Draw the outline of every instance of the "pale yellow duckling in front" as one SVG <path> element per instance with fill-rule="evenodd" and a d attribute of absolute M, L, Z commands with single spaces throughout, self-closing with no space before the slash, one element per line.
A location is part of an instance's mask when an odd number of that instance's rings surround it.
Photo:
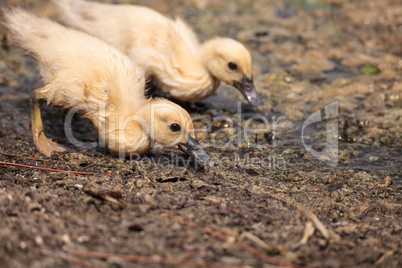
<path fill-rule="evenodd" d="M 229 38 L 215 38 L 200 44 L 194 32 L 179 18 L 172 20 L 151 9 L 145 7 L 129 5 L 113 5 L 77 0 L 52 0 L 58 9 L 62 21 L 72 27 L 79 29 L 104 40 L 123 51 L 135 61 L 145 68 L 147 76 L 157 81 L 160 88 L 178 100 L 187 101 L 196 101 L 204 99 L 214 93 L 222 81 L 237 88 L 252 106 L 262 107 L 263 103 L 256 91 L 253 83 L 251 57 L 250 53 L 241 43 Z"/>
<path fill-rule="evenodd" d="M 43 101 L 69 109 L 75 109 L 85 117 L 91 119 L 99 134 L 100 140 L 104 142 L 113 154 L 125 155 L 146 153 L 156 143 L 167 146 L 177 146 L 190 155 L 203 163 L 207 163 L 211 160 L 197 141 L 190 115 L 183 109 L 170 101 L 162 99 L 146 99 L 144 95 L 145 80 L 143 71 L 121 52 L 102 41 L 77 30 L 69 29 L 45 18 L 39 18 L 21 9 L 3 9 L 3 22 L 10 32 L 12 39 L 36 58 L 39 64 L 41 74 L 46 85 L 33 91 L 30 104 L 31 108 L 31 125 L 34 142 L 39 151 L 49 157 L 53 151 L 66 151 L 63 147 L 48 139 L 44 133 L 41 116 L 40 107 Z"/>

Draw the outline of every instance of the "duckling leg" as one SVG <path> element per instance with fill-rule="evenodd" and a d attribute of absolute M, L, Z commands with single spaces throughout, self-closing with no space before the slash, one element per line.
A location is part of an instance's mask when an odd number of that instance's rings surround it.
<path fill-rule="evenodd" d="M 31 120 L 31 129 L 35 146 L 37 147 L 39 151 L 48 157 L 50 157 L 53 151 L 62 152 L 66 150 L 66 149 L 54 142 L 47 138 L 44 133 L 43 125 L 41 117 L 41 113 L 40 108 L 44 100 L 44 99 L 39 92 L 41 88 L 40 88 L 33 91 L 30 98 Z"/>

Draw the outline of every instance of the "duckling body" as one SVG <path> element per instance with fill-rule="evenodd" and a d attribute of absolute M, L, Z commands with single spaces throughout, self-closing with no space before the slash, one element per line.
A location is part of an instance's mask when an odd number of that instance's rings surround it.
<path fill-rule="evenodd" d="M 53 0 L 59 12 L 62 21 L 68 25 L 102 39 L 123 51 L 134 61 L 144 67 L 147 77 L 157 81 L 160 88 L 178 100 L 187 101 L 196 101 L 206 98 L 215 92 L 221 81 L 238 88 L 250 103 L 256 106 L 262 106 L 262 102 L 255 90 L 252 79 L 251 68 L 251 55 L 241 43 L 229 38 L 215 38 L 204 43 L 200 44 L 194 32 L 179 18 L 172 20 L 155 11 L 145 7 L 130 5 L 111 5 L 79 0 Z"/>
<path fill-rule="evenodd" d="M 154 143 L 170 146 L 178 145 L 184 148 L 190 142 L 193 148 L 195 139 L 194 129 L 189 114 L 179 106 L 169 101 L 162 99 L 146 99 L 144 95 L 145 78 L 143 70 L 117 49 L 98 39 L 79 31 L 67 28 L 45 18 L 36 17 L 21 9 L 4 10 L 4 24 L 9 29 L 12 39 L 37 59 L 40 68 L 40 72 L 46 85 L 33 91 L 31 98 L 31 126 L 35 145 L 45 156 L 50 156 L 53 151 L 65 151 L 63 147 L 48 139 L 44 133 L 40 111 L 40 107 L 43 101 L 69 109 L 74 109 L 93 122 L 100 138 L 113 154 L 125 155 L 136 154 L 141 154 L 151 149 Z M 208 160 L 208 156 L 204 153 L 201 160 Z M 179 129 L 172 130 L 171 125 L 178 125 Z M 200 153 L 203 149 L 195 148 Z"/>

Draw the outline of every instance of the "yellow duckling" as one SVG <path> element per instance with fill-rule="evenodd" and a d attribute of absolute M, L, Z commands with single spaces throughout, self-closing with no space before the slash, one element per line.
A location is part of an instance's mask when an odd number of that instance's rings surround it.
<path fill-rule="evenodd" d="M 204 163 L 209 163 L 210 159 L 197 141 L 190 115 L 179 106 L 167 100 L 161 99 L 146 99 L 144 95 L 145 80 L 143 71 L 121 52 L 103 41 L 76 30 L 69 29 L 45 18 L 39 18 L 21 9 L 3 9 L 4 18 L 3 22 L 10 32 L 12 39 L 36 58 L 39 64 L 41 74 L 46 85 L 33 91 L 30 102 L 31 112 L 31 125 L 34 142 L 39 151 L 49 157 L 53 151 L 63 152 L 66 149 L 45 137 L 41 116 L 40 107 L 43 101 L 69 109 L 74 109 L 93 122 L 99 134 L 100 139 L 110 149 L 111 153 L 120 155 L 141 154 L 151 149 L 155 143 L 167 146 L 178 146 L 191 156 Z"/>
<path fill-rule="evenodd" d="M 147 77 L 157 81 L 160 88 L 178 100 L 187 101 L 197 101 L 205 98 L 214 93 L 222 81 L 237 88 L 252 106 L 263 107 L 263 102 L 255 90 L 251 69 L 251 56 L 249 52 L 241 43 L 229 38 L 215 38 L 204 43 L 200 44 L 194 32 L 179 18 L 172 20 L 149 8 L 130 5 L 113 5 L 77 0 L 53 0 L 54 3 L 63 22 L 70 26 L 102 39 L 126 53 L 133 60 L 145 68 Z"/>

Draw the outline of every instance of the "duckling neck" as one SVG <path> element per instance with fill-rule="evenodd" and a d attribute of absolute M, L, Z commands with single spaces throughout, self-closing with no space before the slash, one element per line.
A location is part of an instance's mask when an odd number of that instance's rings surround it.
<path fill-rule="evenodd" d="M 182 66 L 170 68 L 165 68 L 163 72 L 156 74 L 154 78 L 159 82 L 158 86 L 164 91 L 169 93 L 172 96 L 181 101 L 190 101 L 192 102 L 201 100 L 213 94 L 219 86 L 220 82 L 206 67 L 202 52 L 194 55 L 192 59 L 188 59 Z"/>
<path fill-rule="evenodd" d="M 219 77 L 219 73 L 216 65 L 217 63 L 217 57 L 216 48 L 217 44 L 215 39 L 212 39 L 202 44 L 201 48 L 201 52 L 200 57 L 201 55 L 201 60 L 203 64 L 210 74 L 216 80 L 220 81 Z"/>
<path fill-rule="evenodd" d="M 109 149 L 112 154 L 123 156 L 129 156 L 135 154 L 142 154 L 151 149 L 151 140 L 149 134 L 149 119 L 142 106 L 135 114 L 129 115 L 125 115 L 117 113 L 110 113 L 106 115 L 104 120 L 99 120 L 93 121 L 98 131 L 101 140 Z"/>
<path fill-rule="evenodd" d="M 143 132 L 146 136 L 150 137 L 150 132 L 152 116 L 151 109 L 151 101 L 149 100 L 143 104 L 136 112 L 134 116 L 133 116 L 137 122 L 141 125 L 141 128 Z"/>

